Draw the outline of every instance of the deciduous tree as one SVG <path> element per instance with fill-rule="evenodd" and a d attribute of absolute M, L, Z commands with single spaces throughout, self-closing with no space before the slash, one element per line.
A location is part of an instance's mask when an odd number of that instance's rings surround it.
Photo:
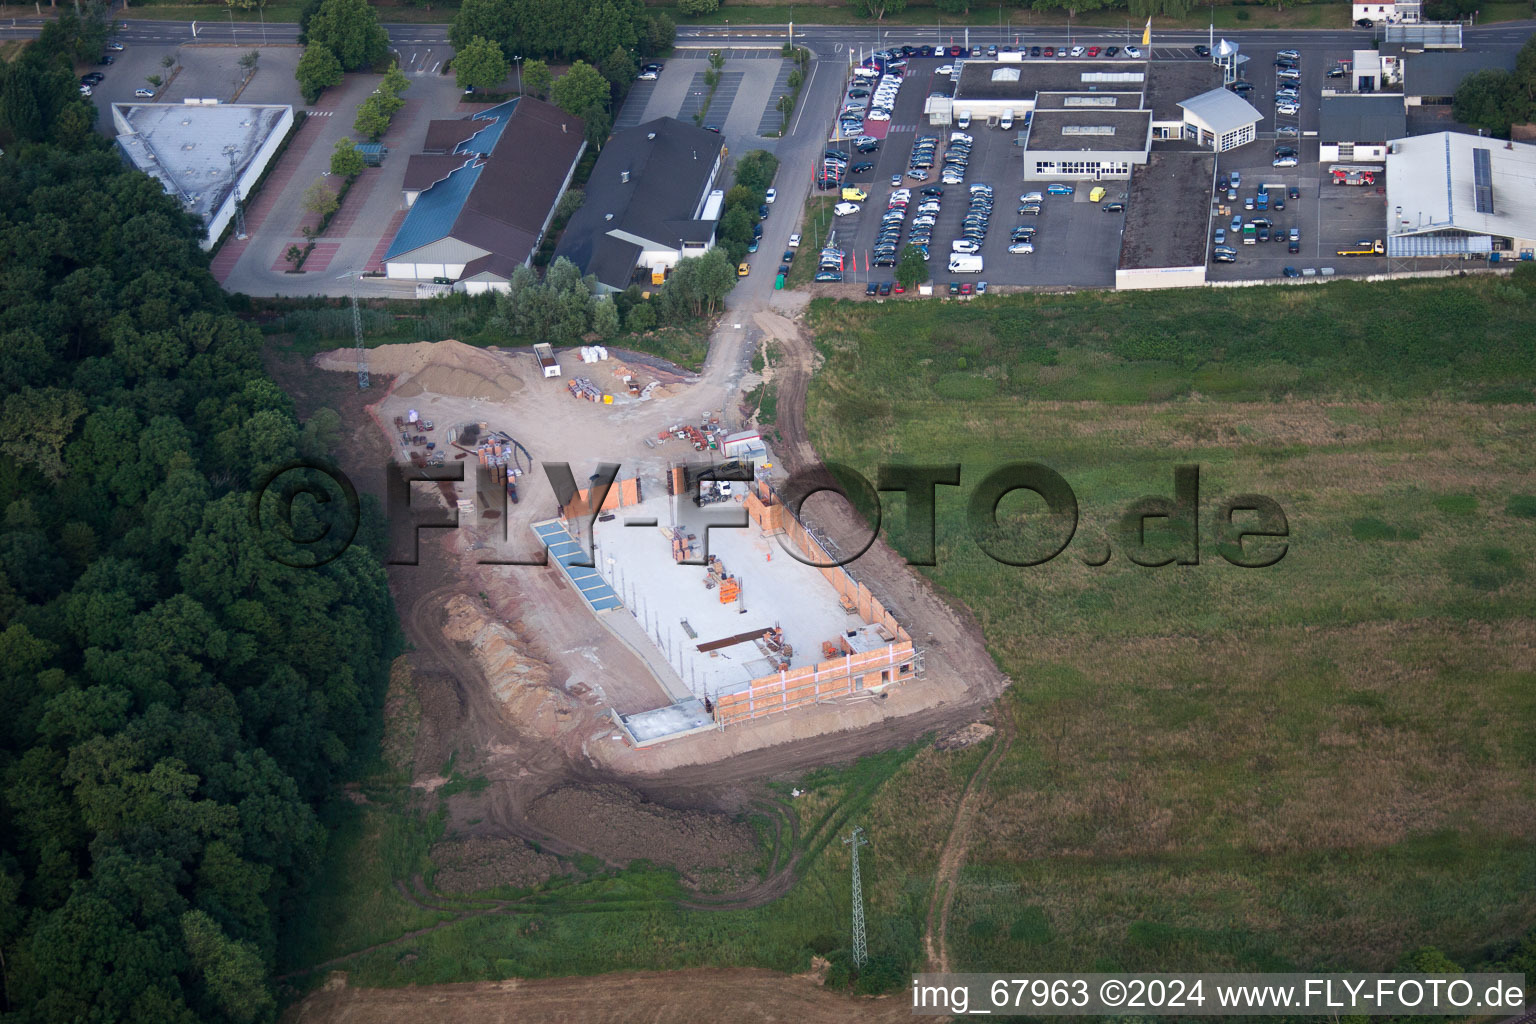
<path fill-rule="evenodd" d="M 457 52 L 452 61 L 457 83 L 461 89 L 480 88 L 488 89 L 502 84 L 507 79 L 509 64 L 499 44 L 483 36 L 477 36 Z"/>

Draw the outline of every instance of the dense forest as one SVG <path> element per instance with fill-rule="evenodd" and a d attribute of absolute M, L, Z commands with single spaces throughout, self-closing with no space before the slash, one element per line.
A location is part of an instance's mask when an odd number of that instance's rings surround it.
<path fill-rule="evenodd" d="M 319 813 L 375 729 L 388 663 L 401 644 L 377 549 L 360 543 L 318 569 L 292 568 L 270 558 L 253 526 L 252 484 L 295 457 L 321 458 L 334 441 L 335 415 L 299 422 L 289 399 L 262 370 L 258 332 L 232 315 L 196 243 L 196 226 L 151 178 L 126 168 L 92 127 L 95 109 L 78 95 L 69 57 L 89 28 L 66 16 L 0 74 L 0 576 L 0 1019 L 7 1021 L 253 1022 L 273 1019 L 276 1007 L 270 974 L 281 920 L 304 895 L 327 841 Z"/>

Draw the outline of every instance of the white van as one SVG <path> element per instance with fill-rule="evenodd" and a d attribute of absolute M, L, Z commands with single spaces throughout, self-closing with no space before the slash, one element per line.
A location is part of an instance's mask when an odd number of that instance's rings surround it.
<path fill-rule="evenodd" d="M 971 122 L 971 115 L 969 111 L 965 111 L 958 114 L 955 121 L 956 127 L 963 131 L 969 129 Z"/>
<path fill-rule="evenodd" d="M 999 125 L 1000 129 L 1005 131 L 1013 129 L 1014 119 L 1013 110 L 1009 109 L 1003 111 Z"/>
<path fill-rule="evenodd" d="M 953 273 L 981 273 L 983 269 L 983 258 L 978 254 L 957 254 L 951 254 L 948 264 L 948 272 Z"/>

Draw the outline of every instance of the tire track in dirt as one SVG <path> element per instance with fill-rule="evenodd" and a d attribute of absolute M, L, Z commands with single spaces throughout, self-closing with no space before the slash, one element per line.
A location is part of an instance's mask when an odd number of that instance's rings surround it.
<path fill-rule="evenodd" d="M 997 763 L 1005 756 L 1014 738 L 1014 723 L 1006 708 L 995 715 L 997 731 L 992 746 L 968 781 L 957 807 L 954 821 L 939 858 L 924 936 L 924 945 L 930 971 L 947 973 L 950 969 L 947 941 L 949 919 L 977 812 L 984 799 L 988 780 Z"/>

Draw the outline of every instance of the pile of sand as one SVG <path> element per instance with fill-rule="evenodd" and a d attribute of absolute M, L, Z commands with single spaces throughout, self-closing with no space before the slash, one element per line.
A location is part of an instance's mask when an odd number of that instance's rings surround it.
<path fill-rule="evenodd" d="M 381 346 L 368 351 L 369 372 L 397 378 L 395 394 L 408 398 L 428 392 L 439 395 L 491 401 L 506 401 L 524 388 L 524 381 L 515 370 L 515 358 L 450 340 Z M 315 364 L 322 369 L 349 372 L 356 371 L 355 349 L 340 348 L 315 356 Z"/>
<path fill-rule="evenodd" d="M 503 705 L 511 719 L 519 728 L 543 737 L 551 738 L 565 732 L 575 725 L 577 704 L 552 684 L 549 666 L 527 655 L 524 641 L 508 625 L 488 619 L 480 605 L 468 596 L 460 594 L 447 601 L 443 633 L 451 641 L 469 644 L 487 679 L 494 695 Z"/>

